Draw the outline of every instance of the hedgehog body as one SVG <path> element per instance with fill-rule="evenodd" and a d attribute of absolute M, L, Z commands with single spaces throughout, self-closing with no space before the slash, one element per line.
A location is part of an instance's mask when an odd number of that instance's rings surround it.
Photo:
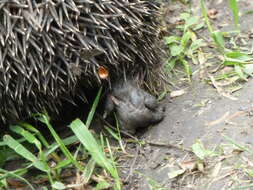
<path fill-rule="evenodd" d="M 156 44 L 158 40 L 156 19 L 157 15 L 157 8 L 151 1 L 139 0 L 78 0 L 60 1 L 56 0 L 44 1 L 20 0 L 22 1 L 0 1 L 0 102 L 1 106 L 0 111 L 1 123 L 7 123 L 25 118 L 33 113 L 44 111 L 56 113 L 64 100 L 72 101 L 74 97 L 81 96 L 79 89 L 82 89 L 84 97 L 87 89 L 99 86 L 102 82 L 97 73 L 97 68 L 104 67 L 109 71 L 108 83 L 116 78 L 126 76 L 136 76 L 142 81 L 153 74 L 159 66 L 160 62 L 158 57 Z"/>

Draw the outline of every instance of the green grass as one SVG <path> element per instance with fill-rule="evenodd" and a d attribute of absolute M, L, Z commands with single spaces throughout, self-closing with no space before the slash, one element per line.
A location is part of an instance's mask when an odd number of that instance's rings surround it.
<path fill-rule="evenodd" d="M 24 159 L 23 166 L 24 167 L 10 172 L 0 168 L 0 188 L 8 188 L 7 178 L 15 178 L 27 184 L 31 189 L 35 189 L 31 183 L 23 177 L 26 174 L 32 169 L 36 169 L 42 173 L 42 178 L 47 179 L 52 189 L 62 189 L 74 187 L 73 184 L 65 184 L 64 180 L 61 177 L 61 171 L 65 168 L 75 168 L 75 170 L 81 174 L 81 186 L 93 182 L 92 175 L 99 175 L 101 179 L 94 184 L 94 189 L 103 189 L 112 188 L 116 190 L 121 190 L 121 182 L 119 177 L 112 147 L 111 147 L 107 138 L 94 134 L 88 129 L 94 117 L 94 114 L 100 98 L 102 90 L 101 87 L 95 99 L 87 119 L 85 123 L 78 119 L 74 120 L 69 127 L 73 131 L 73 135 L 64 139 L 61 139 L 54 129 L 50 122 L 50 118 L 45 114 L 36 114 L 37 119 L 48 128 L 55 142 L 51 143 L 33 126 L 27 123 L 21 123 L 18 125 L 9 126 L 12 133 L 5 135 L 0 143 L 0 149 L 10 155 L 15 155 L 15 159 Z M 4 156 L 4 152 L 2 157 L 0 153 L 0 164 L 3 166 L 6 162 L 10 160 L 10 156 Z M 75 152 L 69 150 L 67 146 L 80 142 L 80 145 L 75 148 Z M 49 165 L 51 158 L 55 162 L 54 166 Z M 77 159 L 80 154 L 86 159 L 83 160 Z M 110 178 L 101 176 L 105 171 Z M 106 148 L 109 152 L 105 153 Z"/>
<path fill-rule="evenodd" d="M 181 65 L 183 66 L 188 79 L 190 80 L 192 74 L 192 70 L 189 62 L 189 58 L 192 62 L 196 62 L 196 55 L 195 55 L 203 44 L 203 40 L 199 39 L 196 39 L 196 34 L 192 31 L 200 29 L 203 26 L 201 22 L 199 25 L 199 21 L 198 17 L 195 17 L 188 13 L 182 13 L 180 16 L 181 19 L 184 20 L 185 25 L 179 25 L 178 28 L 182 33 L 182 35 L 181 36 L 177 36 L 173 35 L 164 38 L 165 43 L 169 49 L 169 52 L 170 56 L 167 61 L 167 63 L 165 66 L 165 70 L 166 72 L 170 72 L 174 69 L 176 65 Z"/>
<path fill-rule="evenodd" d="M 222 63 L 224 66 L 233 67 L 235 72 L 239 77 L 242 80 L 247 81 L 248 76 L 252 76 L 253 70 L 253 58 L 252 53 L 250 50 L 246 52 L 241 50 L 239 46 L 236 45 L 236 49 L 227 49 L 226 47 L 226 43 L 224 37 L 224 35 L 228 34 L 229 32 L 224 33 L 218 30 L 214 30 L 211 24 L 207 15 L 207 9 L 205 5 L 205 1 L 201 0 L 201 3 L 202 13 L 204 17 L 205 22 L 207 26 L 211 37 L 212 37 L 213 41 L 216 45 L 222 57 L 223 62 Z M 236 0 L 229 0 L 229 6 L 233 15 L 235 28 L 235 31 L 231 31 L 230 33 L 240 34 L 239 15 L 238 5 Z"/>
<path fill-rule="evenodd" d="M 236 36 L 240 35 L 240 31 L 238 2 L 235 0 L 228 0 L 228 6 L 230 9 L 233 16 L 234 26 L 235 30 L 227 32 L 223 32 L 213 27 L 211 22 L 208 16 L 208 11 L 205 4 L 205 0 L 201 0 L 200 4 L 205 25 L 208 30 L 213 43 L 218 51 L 217 53 L 221 60 L 221 64 L 224 67 L 233 67 L 234 73 L 238 76 L 240 80 L 245 81 L 252 76 L 253 72 L 253 63 L 252 48 L 247 51 L 239 46 L 234 39 Z M 165 66 L 165 71 L 169 72 L 173 72 L 176 66 L 181 65 L 184 69 L 189 81 L 192 75 L 192 64 L 197 65 L 200 63 L 199 57 L 203 55 L 202 48 L 206 46 L 205 40 L 197 37 L 195 33 L 196 30 L 203 28 L 203 24 L 199 18 L 192 15 L 188 12 L 180 14 L 180 19 L 184 21 L 183 24 L 176 26 L 182 35 L 172 35 L 164 38 L 165 44 L 167 45 L 170 57 L 169 57 Z M 230 38 L 230 42 L 234 44 L 233 48 L 227 48 L 228 38 Z M 223 77 L 218 76 L 214 77 L 223 78 L 229 76 L 223 73 Z"/>

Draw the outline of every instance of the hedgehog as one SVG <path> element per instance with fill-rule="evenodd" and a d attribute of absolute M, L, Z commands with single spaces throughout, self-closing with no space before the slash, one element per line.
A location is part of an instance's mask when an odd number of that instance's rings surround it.
<path fill-rule="evenodd" d="M 67 1 L 55 0 L 43 1 L 23 0 L 17 1 L 0 1 L 0 105 L 0 123 L 5 125 L 28 118 L 34 113 L 45 111 L 57 114 L 65 101 L 74 102 L 75 97 L 85 98 L 90 89 L 95 89 L 102 85 L 110 86 L 111 82 L 120 78 L 133 77 L 150 89 L 154 87 L 154 78 L 156 78 L 155 82 L 160 81 L 159 74 L 161 63 L 159 55 L 160 50 L 157 43 L 159 39 L 159 24 L 156 19 L 159 15 L 159 6 L 152 1 L 146 0 L 71 0 Z M 109 76 L 106 80 L 100 78 L 97 70 L 102 67 L 109 71 Z"/>

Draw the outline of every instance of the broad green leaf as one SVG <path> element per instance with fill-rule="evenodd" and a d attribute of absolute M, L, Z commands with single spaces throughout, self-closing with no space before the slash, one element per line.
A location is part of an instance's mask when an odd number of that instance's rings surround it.
<path fill-rule="evenodd" d="M 184 31 L 185 31 L 190 27 L 198 23 L 198 18 L 193 16 L 188 19 L 184 21 L 186 21 Z"/>
<path fill-rule="evenodd" d="M 222 32 L 218 31 L 214 31 L 213 33 L 212 31 L 212 37 L 215 42 L 219 48 L 220 47 L 223 51 L 225 48 L 225 44 Z"/>
<path fill-rule="evenodd" d="M 227 58 L 231 58 L 236 60 L 245 61 L 243 62 L 252 61 L 253 59 L 253 57 L 249 55 L 246 53 L 245 53 L 234 51 L 230 52 L 229 52 L 225 54 L 226 59 Z"/>
<path fill-rule="evenodd" d="M 203 40 L 202 39 L 198 39 L 194 41 L 191 43 L 191 45 L 189 49 L 193 52 L 198 49 L 203 45 Z"/>
<path fill-rule="evenodd" d="M 181 40 L 181 44 L 183 48 L 187 48 L 186 47 L 191 37 L 191 33 L 192 32 L 189 31 L 185 32 Z"/>
<path fill-rule="evenodd" d="M 205 157 L 206 153 L 205 152 L 205 148 L 204 148 L 202 143 L 198 142 L 192 145 L 193 154 L 194 153 L 199 159 L 203 160 Z"/>
<path fill-rule="evenodd" d="M 179 58 L 174 58 L 170 59 L 166 62 L 168 63 L 164 65 L 166 66 L 163 67 L 165 67 L 165 71 L 169 73 L 170 72 L 172 71 L 175 66 L 176 62 L 178 59 Z"/>
<path fill-rule="evenodd" d="M 226 66 L 231 66 L 241 64 L 236 61 L 228 60 L 226 60 L 222 63 Z"/>
<path fill-rule="evenodd" d="M 204 146 L 201 141 L 197 140 L 197 142 L 196 143 L 192 145 L 192 150 L 195 155 L 201 160 L 203 160 L 208 156 L 216 155 L 215 154 L 215 153 L 211 151 L 204 148 Z"/>
<path fill-rule="evenodd" d="M 105 156 L 104 152 L 102 150 L 101 145 L 100 147 L 96 140 L 88 129 L 82 121 L 78 119 L 75 119 L 70 125 L 70 127 L 74 133 L 85 147 L 91 155 L 94 160 L 101 166 L 108 170 L 110 172 L 114 169 L 110 162 Z"/>
<path fill-rule="evenodd" d="M 181 45 L 172 44 L 169 46 L 171 55 L 171 56 L 175 57 L 173 56 L 178 56 L 182 53 L 184 49 Z"/>
<path fill-rule="evenodd" d="M 58 190 L 63 190 L 67 188 L 63 183 L 57 181 L 51 186 L 54 188 Z"/>
<path fill-rule="evenodd" d="M 168 36 L 170 37 L 166 37 L 164 38 L 165 44 L 169 45 L 170 44 L 175 43 L 179 43 L 180 39 L 180 37 L 176 36 Z"/>
<path fill-rule="evenodd" d="M 110 188 L 111 186 L 108 182 L 104 181 L 100 181 L 102 182 L 99 182 L 96 186 L 94 190 L 101 190 Z"/>
<path fill-rule="evenodd" d="M 52 179 L 50 172 L 50 167 L 48 165 L 46 160 L 47 160 L 45 153 L 42 150 L 42 146 L 39 140 L 32 134 L 28 131 L 24 129 L 19 126 L 15 125 L 11 125 L 13 126 L 10 126 L 10 129 L 16 133 L 23 136 L 28 142 L 35 145 L 39 151 L 38 157 L 39 163 L 43 164 L 43 166 L 47 172 L 50 181 L 51 183 Z"/>

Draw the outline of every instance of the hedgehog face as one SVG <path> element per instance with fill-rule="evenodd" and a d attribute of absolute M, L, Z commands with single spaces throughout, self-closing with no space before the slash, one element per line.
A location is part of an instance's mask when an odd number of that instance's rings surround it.
<path fill-rule="evenodd" d="M 159 105 L 155 97 L 149 94 L 145 91 L 141 89 L 136 86 L 131 82 L 125 82 L 123 83 L 117 84 L 107 96 L 105 107 L 105 112 L 109 113 L 114 110 L 115 111 L 121 126 L 126 132 L 135 133 L 136 128 L 142 128 L 147 127 L 150 125 L 155 124 L 161 121 L 164 117 L 165 108 L 163 106 Z"/>

